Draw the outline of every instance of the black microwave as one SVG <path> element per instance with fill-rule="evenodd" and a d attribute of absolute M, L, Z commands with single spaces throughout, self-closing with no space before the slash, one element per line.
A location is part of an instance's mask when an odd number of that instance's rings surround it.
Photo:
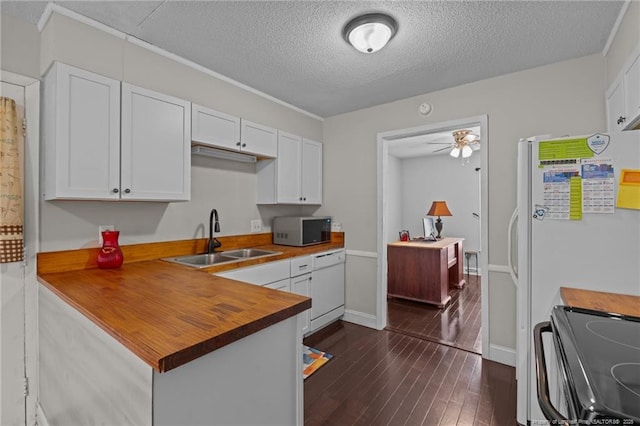
<path fill-rule="evenodd" d="M 273 244 L 296 246 L 303 246 L 317 244 L 330 241 L 331 237 L 331 217 L 326 216 L 322 217 L 310 216 L 306 217 L 296 216 L 282 217 L 274 217 L 272 230 L 273 234 Z"/>

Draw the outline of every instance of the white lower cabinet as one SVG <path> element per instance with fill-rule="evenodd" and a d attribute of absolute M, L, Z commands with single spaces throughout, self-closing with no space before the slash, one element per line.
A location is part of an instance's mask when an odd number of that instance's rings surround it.
<path fill-rule="evenodd" d="M 313 264 L 312 263 L 312 256 L 299 256 L 291 259 L 291 292 L 302 296 L 311 297 L 311 282 L 312 278 L 311 273 Z M 301 314 L 302 318 L 302 334 L 305 335 L 310 331 L 310 315 L 311 309 L 305 311 Z"/>
<path fill-rule="evenodd" d="M 233 270 L 214 274 L 217 276 L 236 280 L 277 290 L 290 292 L 311 298 L 311 279 L 312 260 L 311 256 L 301 256 L 295 258 L 272 262 Z M 309 309 L 300 314 L 302 321 L 302 335 L 307 334 L 310 330 L 310 323 L 311 319 L 310 315 L 311 309 Z"/>
<path fill-rule="evenodd" d="M 50 425 L 152 425 L 156 426 L 183 425 L 303 425 L 302 337 L 296 316 L 288 318 L 166 372 L 159 373 L 86 317 L 44 286 L 39 289 L 38 311 L 40 355 L 38 359 L 40 416 L 37 424 Z"/>
<path fill-rule="evenodd" d="M 282 280 L 278 281 L 265 285 L 263 286 L 271 289 L 278 290 L 287 292 L 291 292 L 291 282 L 290 278 L 287 278 Z"/>
<path fill-rule="evenodd" d="M 261 286 L 265 286 L 285 280 L 289 280 L 290 276 L 290 261 L 287 259 L 285 260 L 270 262 L 258 265 L 241 268 L 225 272 L 215 274 L 215 275 L 248 283 Z"/>
<path fill-rule="evenodd" d="M 305 274 L 291 278 L 291 291 L 292 293 L 308 297 L 311 297 L 310 291 L 311 291 L 310 285 L 311 281 L 311 273 L 307 273 Z M 300 314 L 302 317 L 302 334 L 305 335 L 310 329 L 310 309 Z"/>

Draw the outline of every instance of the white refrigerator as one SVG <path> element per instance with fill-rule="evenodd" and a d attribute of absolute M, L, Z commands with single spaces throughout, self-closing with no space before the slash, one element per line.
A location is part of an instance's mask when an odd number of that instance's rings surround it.
<path fill-rule="evenodd" d="M 537 402 L 533 348 L 533 328 L 537 323 L 549 320 L 552 307 L 561 303 L 560 286 L 608 292 L 640 295 L 640 182 L 640 131 L 628 131 L 608 135 L 602 134 L 553 139 L 548 137 L 535 137 L 520 141 L 518 148 L 518 179 L 517 208 L 510 226 L 510 248 L 510 261 L 517 288 L 517 421 L 522 424 L 546 424 Z M 551 396 L 558 393 L 553 390 L 554 377 L 553 354 L 548 354 Z M 511 259 L 511 253 L 518 254 L 516 259 Z M 545 343 L 547 348 L 553 345 Z"/>

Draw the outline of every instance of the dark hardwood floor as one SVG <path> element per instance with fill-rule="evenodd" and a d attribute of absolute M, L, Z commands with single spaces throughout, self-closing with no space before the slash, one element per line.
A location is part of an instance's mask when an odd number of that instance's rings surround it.
<path fill-rule="evenodd" d="M 304 340 L 306 344 L 330 353 L 335 357 L 305 381 L 304 388 L 305 425 L 481 425 L 516 425 L 516 407 L 515 370 L 511 367 L 485 360 L 477 354 L 387 330 L 378 331 L 349 323 L 339 321 Z"/>
<path fill-rule="evenodd" d="M 463 290 L 454 290 L 452 301 L 444 310 L 420 303 L 393 299 L 388 302 L 388 326 L 383 332 L 340 321 L 305 339 L 305 344 L 332 354 L 334 358 L 305 381 L 305 425 L 457 425 L 461 426 L 516 425 L 516 388 L 514 368 L 482 359 L 480 328 L 480 280 L 472 275 Z"/>
<path fill-rule="evenodd" d="M 412 336 L 440 343 L 480 354 L 482 349 L 481 330 L 481 290 L 480 277 L 471 274 L 466 276 L 467 284 L 461 289 L 452 288 L 449 293 L 452 301 L 442 310 L 434 305 L 395 298 L 390 298 L 387 303 L 388 311 L 387 329 Z"/>

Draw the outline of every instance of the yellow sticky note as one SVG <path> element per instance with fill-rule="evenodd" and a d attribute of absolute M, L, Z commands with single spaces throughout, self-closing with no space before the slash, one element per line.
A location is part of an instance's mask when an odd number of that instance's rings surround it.
<path fill-rule="evenodd" d="M 616 207 L 621 208 L 636 209 L 640 209 L 640 170 L 628 169 L 622 169 L 620 179 Z"/>

